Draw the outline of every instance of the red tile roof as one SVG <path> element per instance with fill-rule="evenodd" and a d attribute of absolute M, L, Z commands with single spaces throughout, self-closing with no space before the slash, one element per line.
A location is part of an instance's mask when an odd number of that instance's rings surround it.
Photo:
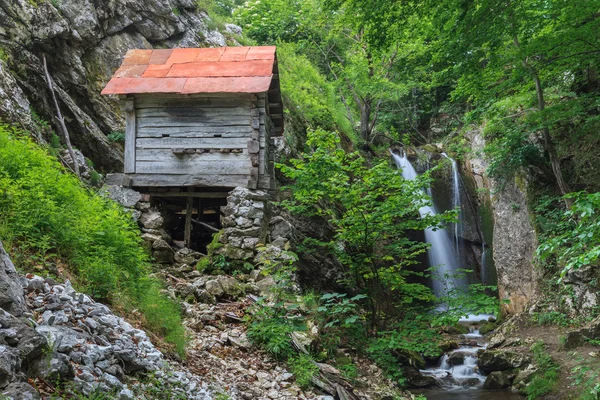
<path fill-rule="evenodd" d="M 206 93 L 261 93 L 269 90 L 276 65 L 275 46 L 260 46 L 255 47 L 193 48 L 142 50 L 130 50 L 126 55 L 120 67 L 102 92 L 103 95 L 121 95 L 141 93 L 179 93 L 183 94 Z"/>

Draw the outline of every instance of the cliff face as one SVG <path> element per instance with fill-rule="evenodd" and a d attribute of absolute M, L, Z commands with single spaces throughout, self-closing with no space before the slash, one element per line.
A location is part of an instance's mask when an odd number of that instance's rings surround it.
<path fill-rule="evenodd" d="M 108 141 L 106 134 L 123 130 L 124 122 L 114 99 L 100 96 L 100 91 L 117 68 L 127 50 L 134 48 L 224 46 L 227 41 L 222 34 L 207 27 L 208 15 L 197 9 L 195 0 L 0 0 L 0 120 L 18 124 L 39 134 L 43 131 L 44 120 L 54 125 L 55 108 L 52 104 L 42 65 L 43 55 L 47 58 L 49 71 L 57 86 L 57 96 L 74 144 L 99 167 L 106 171 L 119 171 L 122 167 L 122 153 L 118 146 Z"/>
<path fill-rule="evenodd" d="M 532 224 L 526 196 L 527 190 L 526 179 L 522 177 L 513 179 L 502 186 L 497 182 L 488 178 L 486 174 L 488 163 L 483 154 L 485 144 L 481 130 L 472 130 L 469 134 L 474 157 L 466 161 L 466 168 L 475 183 L 481 203 L 491 203 L 491 214 L 493 234 L 493 259 L 498 278 L 499 299 L 510 301 L 502 307 L 509 314 L 515 314 L 524 311 L 536 293 L 537 287 L 538 272 L 533 265 L 534 255 L 538 244 L 535 230 Z"/>

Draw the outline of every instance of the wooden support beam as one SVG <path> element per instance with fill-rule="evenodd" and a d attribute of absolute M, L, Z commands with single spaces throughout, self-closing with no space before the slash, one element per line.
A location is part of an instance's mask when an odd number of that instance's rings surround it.
<path fill-rule="evenodd" d="M 229 192 L 148 192 L 149 195 L 159 197 L 186 197 L 197 198 L 202 199 L 227 198 Z"/>
<path fill-rule="evenodd" d="M 198 220 L 192 219 L 191 221 L 214 232 L 219 232 L 219 229 L 216 228 L 208 224 Z"/>
<path fill-rule="evenodd" d="M 187 197 L 186 206 L 186 214 L 184 236 L 184 245 L 186 248 L 190 248 L 191 240 L 191 226 L 193 206 L 193 197 Z M 192 192 L 194 188 L 188 188 L 188 192 Z"/>
<path fill-rule="evenodd" d="M 124 161 L 124 173 L 135 173 L 136 131 L 136 125 L 135 106 L 133 98 L 127 98 L 122 104 L 122 110 L 124 111 L 126 119 L 125 144 Z"/>

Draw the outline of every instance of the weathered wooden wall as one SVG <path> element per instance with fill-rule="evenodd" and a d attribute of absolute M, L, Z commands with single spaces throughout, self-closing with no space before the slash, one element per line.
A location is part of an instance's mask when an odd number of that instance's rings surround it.
<path fill-rule="evenodd" d="M 272 153 L 270 134 L 272 124 L 268 115 L 265 95 L 239 95 L 202 97 L 198 96 L 138 96 L 134 99 L 126 99 L 127 109 L 134 110 L 135 116 L 128 114 L 125 159 L 126 171 L 132 178 L 134 186 L 197 186 L 244 187 L 270 189 L 274 188 Z"/>

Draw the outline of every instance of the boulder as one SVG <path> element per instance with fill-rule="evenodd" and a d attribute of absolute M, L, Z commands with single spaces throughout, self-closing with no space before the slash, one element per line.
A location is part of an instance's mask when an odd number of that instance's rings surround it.
<path fill-rule="evenodd" d="M 44 357 L 40 357 L 31 363 L 31 370 L 33 374 L 51 382 L 62 380 L 74 377 L 74 371 L 68 356 L 66 355 L 54 352 L 49 354 Z"/>
<path fill-rule="evenodd" d="M 424 388 L 429 387 L 438 386 L 438 381 L 434 377 L 421 374 L 418 368 L 411 366 L 406 366 L 401 369 L 404 378 L 405 378 L 408 385 L 415 388 Z"/>
<path fill-rule="evenodd" d="M 15 382 L 0 391 L 0 395 L 5 396 L 9 400 L 13 399 L 18 400 L 39 400 L 40 396 L 36 390 L 30 385 L 24 382 Z"/>
<path fill-rule="evenodd" d="M 17 347 L 20 353 L 20 355 L 24 360 L 31 361 L 41 356 L 43 352 L 48 346 L 47 339 L 29 326 L 24 325 L 17 331 L 20 338 L 19 343 Z"/>
<path fill-rule="evenodd" d="M 426 364 L 424 358 L 418 353 L 414 351 L 402 349 L 393 350 L 393 354 L 401 365 L 414 367 L 420 369 L 425 368 Z"/>
<path fill-rule="evenodd" d="M 518 371 L 517 375 L 513 381 L 513 386 L 520 394 L 527 395 L 526 390 L 527 386 L 532 380 L 535 376 L 538 370 L 537 366 L 533 365 L 529 365 L 526 369 Z"/>
<path fill-rule="evenodd" d="M 20 359 L 20 355 L 18 349 L 10 347 L 0 345 L 0 388 L 4 388 L 9 384 L 13 377 L 20 367 L 21 360 Z"/>
<path fill-rule="evenodd" d="M 158 210 L 154 209 L 150 209 L 142 213 L 141 218 L 140 216 L 139 221 L 145 229 L 158 229 L 162 227 L 164 222 L 164 218 L 163 218 Z"/>
<path fill-rule="evenodd" d="M 156 262 L 160 264 L 169 264 L 173 262 L 174 258 L 174 251 L 164 239 L 160 239 L 155 241 L 152 245 L 153 251 L 153 255 Z"/>
<path fill-rule="evenodd" d="M 135 206 L 140 201 L 142 197 L 140 193 L 134 190 L 129 188 L 125 188 L 121 186 L 108 186 L 103 189 L 103 191 L 109 198 L 127 208 L 131 208 Z"/>
<path fill-rule="evenodd" d="M 231 298 L 236 298 L 245 291 L 240 283 L 235 279 L 231 277 L 225 276 L 219 276 L 214 279 L 205 282 L 205 291 L 210 295 L 218 298 L 219 297 L 227 296 Z"/>
<path fill-rule="evenodd" d="M 23 289 L 20 283 L 18 274 L 10 258 L 6 252 L 1 242 L 0 243 L 0 308 L 3 309 L 16 316 L 22 315 L 27 311 L 27 307 L 24 296 Z"/>
<path fill-rule="evenodd" d="M 483 385 L 484 389 L 502 389 L 511 387 L 512 383 L 516 376 L 516 372 L 508 370 L 504 371 L 494 371 L 489 374 L 486 379 Z"/>
<path fill-rule="evenodd" d="M 190 265 L 194 265 L 200 258 L 204 256 L 204 255 L 196 251 L 192 250 L 188 248 L 183 248 L 179 250 L 174 254 L 174 259 L 177 263 Z"/>
<path fill-rule="evenodd" d="M 447 361 L 449 365 L 453 366 L 463 364 L 466 354 L 462 352 L 454 352 L 450 353 Z"/>
<path fill-rule="evenodd" d="M 531 362 L 530 357 L 525 354 L 510 351 L 498 350 L 488 350 L 480 353 L 478 360 L 478 365 L 481 371 L 488 373 L 495 371 L 501 371 L 525 366 Z"/>

